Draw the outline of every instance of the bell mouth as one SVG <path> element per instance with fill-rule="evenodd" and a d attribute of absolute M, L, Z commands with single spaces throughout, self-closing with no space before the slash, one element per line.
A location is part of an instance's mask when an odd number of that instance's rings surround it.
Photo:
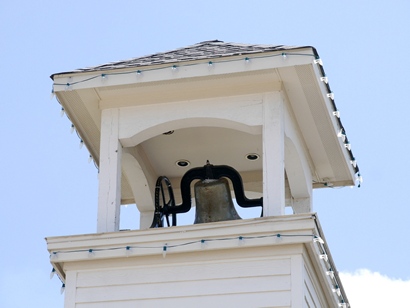
<path fill-rule="evenodd" d="M 231 194 L 228 180 L 224 177 L 219 179 L 207 179 L 197 182 L 194 186 L 196 207 L 194 224 L 241 219 L 234 206 Z"/>

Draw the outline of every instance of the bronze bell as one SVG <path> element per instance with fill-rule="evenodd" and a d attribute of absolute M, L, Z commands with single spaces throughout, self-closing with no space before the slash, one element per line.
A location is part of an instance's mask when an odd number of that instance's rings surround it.
<path fill-rule="evenodd" d="M 194 187 L 195 193 L 196 211 L 194 224 L 241 219 L 236 210 L 233 204 L 228 181 L 225 177 L 218 179 L 207 179 L 196 183 Z"/>

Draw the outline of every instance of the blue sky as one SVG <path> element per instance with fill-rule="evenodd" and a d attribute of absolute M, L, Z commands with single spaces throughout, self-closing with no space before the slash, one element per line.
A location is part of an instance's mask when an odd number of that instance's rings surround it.
<path fill-rule="evenodd" d="M 371 284 L 378 272 L 387 281 L 386 294 L 392 294 L 397 282 L 410 287 L 410 246 L 408 238 L 410 221 L 410 204 L 406 194 L 410 169 L 408 120 L 410 107 L 406 93 L 410 82 L 408 53 L 410 42 L 408 38 L 410 2 L 406 1 L 238 1 L 174 1 L 170 2 L 126 1 L 1 1 L 0 8 L 1 75 L 0 82 L 0 138 L 1 142 L 0 161 L 1 254 L 0 259 L 0 307 L 63 307 L 63 297 L 59 293 L 61 284 L 56 277 L 49 281 L 50 266 L 44 237 L 96 232 L 97 184 L 97 169 L 89 162 L 86 148 L 79 149 L 79 138 L 70 132 L 70 121 L 65 117 L 60 117 L 60 107 L 55 99 L 50 100 L 51 74 L 178 48 L 206 40 L 218 39 L 227 42 L 315 46 L 319 52 L 345 128 L 364 180 L 361 188 L 323 189 L 315 192 L 313 201 L 338 270 L 345 273 L 347 296 L 358 307 L 366 294 L 357 295 L 351 279 L 357 277 Z M 135 207 L 127 207 L 122 210 L 122 228 L 136 228 L 137 216 Z"/>

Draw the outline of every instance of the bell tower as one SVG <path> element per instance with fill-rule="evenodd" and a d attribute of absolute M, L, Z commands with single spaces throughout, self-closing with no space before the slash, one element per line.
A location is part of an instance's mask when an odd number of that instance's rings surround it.
<path fill-rule="evenodd" d="M 52 74 L 53 91 L 99 168 L 99 180 L 97 232 L 93 234 L 47 238 L 50 259 L 54 269 L 65 284 L 65 307 L 157 307 L 162 304 L 180 307 L 236 306 L 311 307 L 350 307 L 318 219 L 313 210 L 312 190 L 321 188 L 353 186 L 360 175 L 320 58 L 315 48 L 309 46 L 253 45 L 207 41 L 190 46 L 166 52 L 69 72 Z M 135 204 L 140 213 L 140 230 L 120 231 L 120 211 L 123 204 Z M 234 205 L 245 208 L 260 207 L 260 218 L 238 217 Z M 178 226 L 178 215 L 191 210 L 196 212 L 195 225 Z M 286 206 L 293 212 L 285 216 Z"/>

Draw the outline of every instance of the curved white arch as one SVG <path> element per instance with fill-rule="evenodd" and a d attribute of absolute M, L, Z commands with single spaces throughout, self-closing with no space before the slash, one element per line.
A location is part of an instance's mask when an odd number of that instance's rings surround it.
<path fill-rule="evenodd" d="M 252 96 L 253 97 L 235 97 L 223 98 L 201 101 L 188 101 L 171 103 L 158 105 L 157 110 L 151 106 L 143 106 L 120 109 L 121 119 L 119 133 L 119 138 L 124 146 L 129 147 L 137 145 L 146 140 L 170 130 L 193 127 L 204 126 L 223 127 L 243 131 L 254 134 L 261 133 L 262 117 L 262 105 L 261 100 Z M 162 112 L 157 112 L 159 108 Z"/>
<path fill-rule="evenodd" d="M 122 144 L 126 144 L 128 146 L 135 146 L 147 140 L 162 134 L 169 131 L 187 128 L 204 127 L 212 127 L 225 128 L 247 133 L 255 135 L 261 134 L 261 126 L 249 126 L 243 123 L 238 122 L 230 119 L 210 118 L 192 117 L 194 118 L 186 118 L 177 120 L 173 120 L 160 123 L 154 126 L 149 127 L 142 131 L 137 132 L 129 138 L 120 139 Z"/>
<path fill-rule="evenodd" d="M 295 198 L 309 197 L 310 195 L 308 184 L 309 183 L 308 176 L 301 160 L 301 156 L 298 151 L 292 140 L 285 136 L 285 167 L 292 195 Z"/>

